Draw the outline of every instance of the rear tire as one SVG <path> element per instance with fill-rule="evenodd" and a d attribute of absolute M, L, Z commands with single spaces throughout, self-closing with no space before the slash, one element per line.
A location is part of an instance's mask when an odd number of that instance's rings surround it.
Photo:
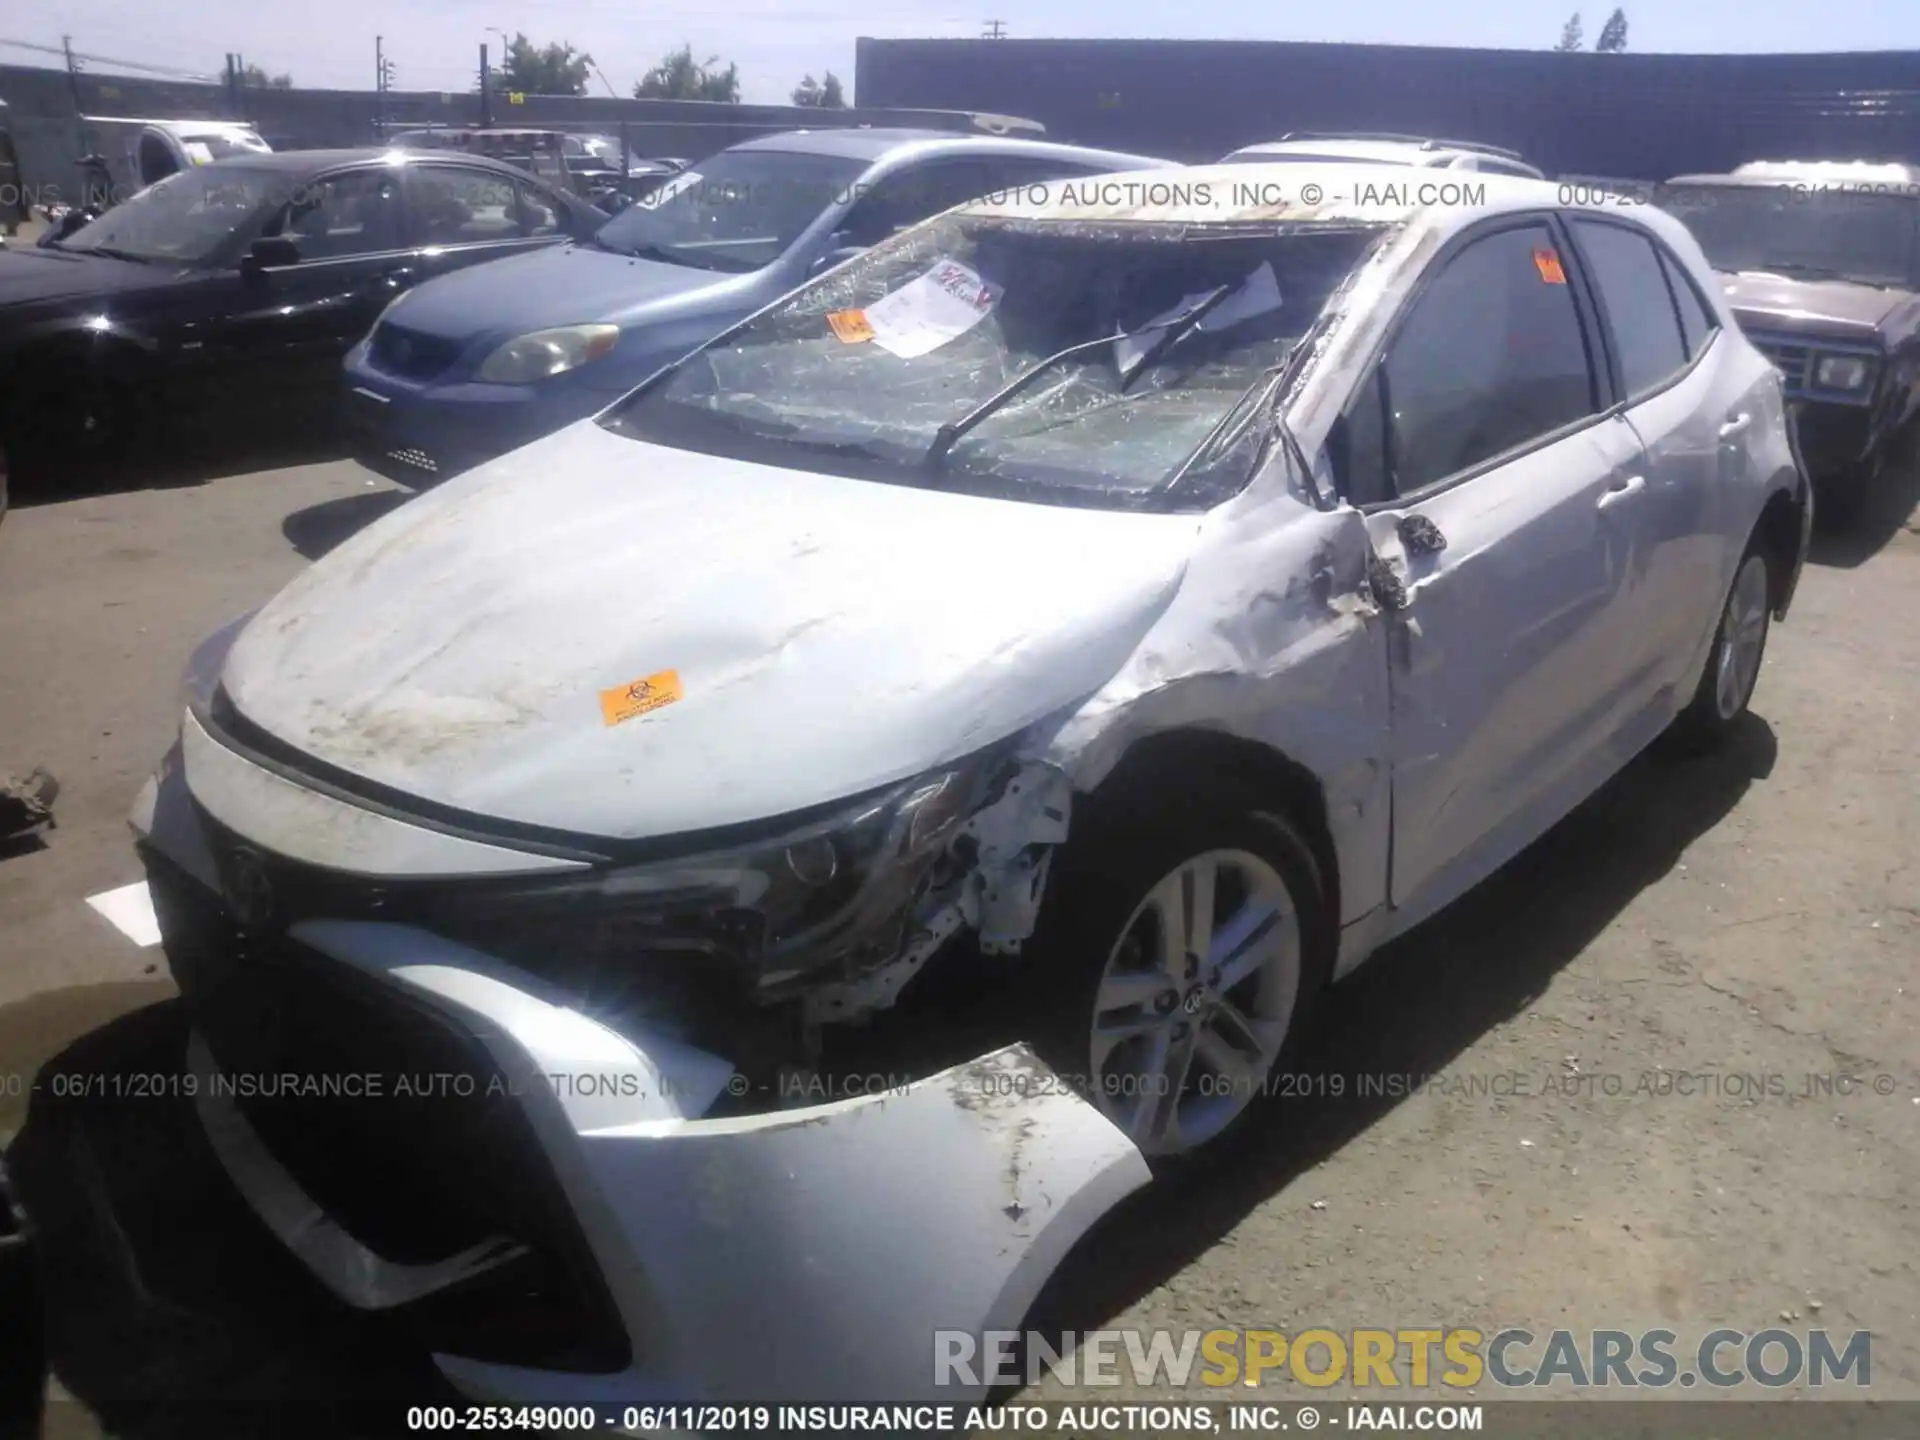
<path fill-rule="evenodd" d="M 1298 830 L 1282 816 L 1246 809 L 1245 799 L 1220 796 L 1152 802 L 1121 816 L 1090 800 L 1078 834 L 1058 857 L 1034 949 L 1049 976 L 1036 1046 L 1043 1057 L 1161 1168 L 1213 1144 L 1240 1123 L 1269 1088 L 1268 1076 L 1297 1050 L 1331 970 L 1334 928 L 1319 865 Z"/>
<path fill-rule="evenodd" d="M 1692 700 L 1675 724 L 1676 735 L 1696 748 L 1718 744 L 1746 715 L 1764 659 L 1770 629 L 1772 598 L 1777 587 L 1767 555 L 1755 539 L 1743 556 L 1716 623 L 1713 642 Z"/>

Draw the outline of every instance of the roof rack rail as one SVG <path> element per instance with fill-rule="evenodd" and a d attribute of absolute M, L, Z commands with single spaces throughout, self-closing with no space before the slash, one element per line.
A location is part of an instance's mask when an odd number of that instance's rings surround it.
<path fill-rule="evenodd" d="M 1344 131 L 1303 131 L 1287 133 L 1280 138 L 1283 143 L 1298 140 L 1317 141 L 1368 141 L 1412 144 L 1429 151 L 1449 149 L 1494 155 L 1527 164 L 1526 157 L 1519 151 L 1486 143 L 1386 132 Z"/>

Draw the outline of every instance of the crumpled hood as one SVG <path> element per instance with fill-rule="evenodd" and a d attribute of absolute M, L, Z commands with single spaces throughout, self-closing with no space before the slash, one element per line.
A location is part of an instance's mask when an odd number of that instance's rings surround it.
<path fill-rule="evenodd" d="M 1916 303 L 1913 293 L 1844 281 L 1800 279 L 1764 272 L 1742 272 L 1720 276 L 1723 291 L 1741 319 L 1769 328 L 1814 332 L 1824 329 L 1868 335 L 1897 308 Z"/>
<path fill-rule="evenodd" d="M 582 834 L 632 840 L 773 817 L 901 780 L 985 746 L 1093 692 L 1119 668 L 1176 592 L 1201 519 L 1013 503 L 760 466 L 643 444 L 582 421 L 418 498 L 321 559 L 260 611 L 229 652 L 222 679 L 238 710 L 284 742 L 361 777 L 470 813 Z M 675 670 L 684 698 L 615 724 L 603 715 L 602 694 Z"/>
<path fill-rule="evenodd" d="M 0 306 L 70 299 L 91 294 L 106 296 L 124 290 L 149 288 L 178 280 L 180 272 L 173 266 L 144 264 L 76 252 L 61 252 L 28 245 L 0 250 Z"/>
<path fill-rule="evenodd" d="M 554 245 L 452 272 L 421 285 L 402 299 L 389 316 L 395 323 L 440 338 L 464 340 L 490 334 L 505 338 L 538 329 L 568 324 L 638 319 L 660 310 L 662 318 L 702 308 L 708 292 L 719 307 L 744 277 L 695 268 L 620 256 L 587 245 Z"/>

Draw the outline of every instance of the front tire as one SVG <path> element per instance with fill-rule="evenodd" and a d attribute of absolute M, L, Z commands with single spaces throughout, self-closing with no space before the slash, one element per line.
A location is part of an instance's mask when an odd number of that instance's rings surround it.
<path fill-rule="evenodd" d="M 1222 801 L 1154 806 L 1123 821 L 1090 814 L 1093 827 L 1060 856 L 1039 938 L 1042 964 L 1057 968 L 1039 1045 L 1043 1056 L 1151 1159 L 1165 1163 L 1213 1144 L 1245 1118 L 1283 1056 L 1294 1053 L 1331 968 L 1332 925 L 1321 873 L 1311 850 L 1288 820 Z"/>
<path fill-rule="evenodd" d="M 1714 640 L 1691 703 L 1679 718 L 1678 729 L 1685 738 L 1699 744 L 1718 743 L 1747 713 L 1762 665 L 1770 629 L 1773 582 L 1766 554 L 1755 544 L 1743 556 L 1716 625 Z"/>

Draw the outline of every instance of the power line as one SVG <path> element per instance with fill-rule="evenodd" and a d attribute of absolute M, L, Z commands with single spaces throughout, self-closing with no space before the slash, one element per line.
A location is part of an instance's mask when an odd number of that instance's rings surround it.
<path fill-rule="evenodd" d="M 1005 21 L 995 19 L 985 22 L 986 26 L 983 38 L 998 39 L 1006 39 Z"/>
<path fill-rule="evenodd" d="M 0 38 L 0 47 L 9 47 L 58 56 L 67 59 L 111 66 L 168 77 L 212 83 L 217 83 L 219 77 L 201 72 L 69 50 L 65 47 Z"/>

